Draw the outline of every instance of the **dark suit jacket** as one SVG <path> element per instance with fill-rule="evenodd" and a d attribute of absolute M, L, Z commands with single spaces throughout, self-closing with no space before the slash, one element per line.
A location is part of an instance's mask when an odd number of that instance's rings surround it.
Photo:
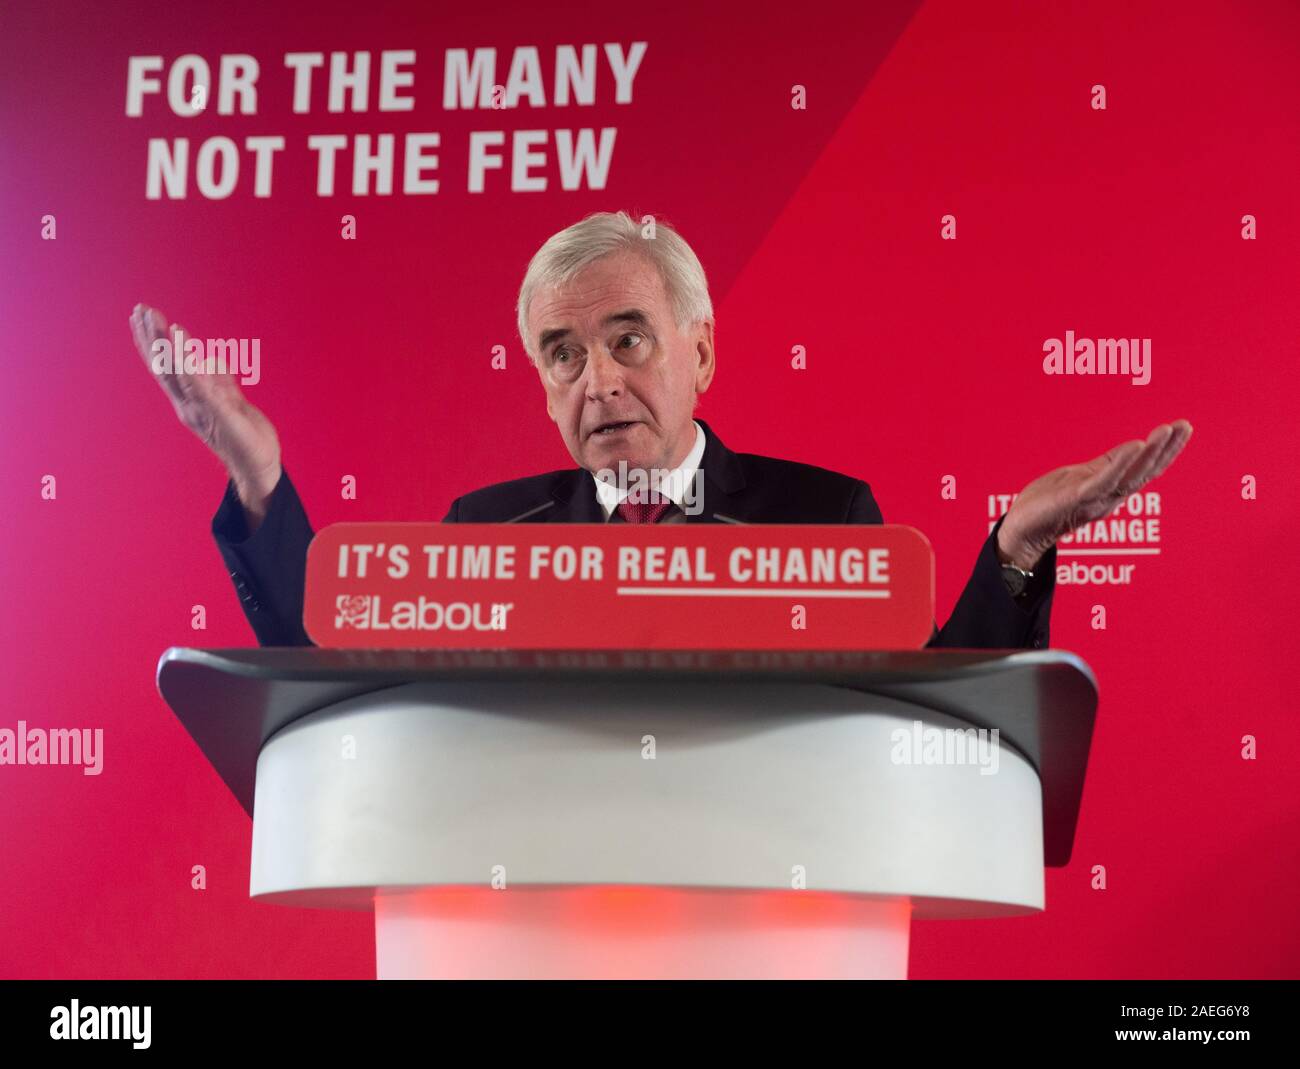
<path fill-rule="evenodd" d="M 884 521 L 866 482 L 811 465 L 730 451 L 705 422 L 699 421 L 707 436 L 703 460 L 703 513 L 687 517 L 687 522 L 878 524 Z M 264 646 L 312 646 L 302 626 L 306 552 L 314 532 L 286 471 L 275 486 L 263 524 L 249 537 L 242 508 L 230 482 L 212 524 L 212 532 L 259 643 Z M 982 547 L 969 580 L 946 625 L 932 635 L 931 647 L 1000 648 L 1044 648 L 1048 646 L 1050 609 L 1055 582 L 1055 549 L 1038 564 L 1033 587 L 1020 599 L 1013 599 L 1004 583 L 996 553 L 996 526 Z M 453 500 L 444 522 L 605 523 L 590 472 L 576 468 L 494 484 Z"/>

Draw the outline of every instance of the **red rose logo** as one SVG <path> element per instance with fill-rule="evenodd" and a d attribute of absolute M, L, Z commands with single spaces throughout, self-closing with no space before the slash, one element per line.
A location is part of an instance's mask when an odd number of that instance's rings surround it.
<path fill-rule="evenodd" d="M 367 623 L 370 605 L 370 596 L 362 595 L 339 595 L 336 601 L 336 608 L 335 629 L 346 627 L 363 627 Z"/>

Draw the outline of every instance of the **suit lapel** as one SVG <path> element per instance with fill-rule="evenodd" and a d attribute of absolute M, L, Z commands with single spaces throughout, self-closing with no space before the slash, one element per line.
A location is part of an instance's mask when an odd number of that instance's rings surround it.
<path fill-rule="evenodd" d="M 594 479 L 585 469 L 577 468 L 558 481 L 551 494 L 557 506 L 537 515 L 540 521 L 552 523 L 606 523 L 606 517 L 597 498 Z"/>
<path fill-rule="evenodd" d="M 706 443 L 701 465 L 703 473 L 702 510 L 697 514 L 687 514 L 687 523 L 704 523 L 749 522 L 739 495 L 746 485 L 739 459 L 717 436 L 705 421 L 698 420 L 705 433 Z"/>

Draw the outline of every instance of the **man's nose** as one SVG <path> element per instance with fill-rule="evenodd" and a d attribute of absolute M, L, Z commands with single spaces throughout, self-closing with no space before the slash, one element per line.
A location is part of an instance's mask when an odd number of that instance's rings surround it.
<path fill-rule="evenodd" d="M 586 395 L 589 400 L 602 401 L 621 395 L 623 386 L 623 368 L 610 354 L 601 347 L 597 347 L 592 355 L 588 357 Z"/>

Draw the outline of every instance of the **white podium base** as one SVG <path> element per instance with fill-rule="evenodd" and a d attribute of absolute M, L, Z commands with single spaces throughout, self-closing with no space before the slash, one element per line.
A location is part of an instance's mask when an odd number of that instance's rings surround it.
<path fill-rule="evenodd" d="M 1022 754 L 992 738 L 986 763 L 970 759 L 971 724 L 897 698 L 823 685 L 743 681 L 721 683 L 648 679 L 631 686 L 627 681 L 405 684 L 335 702 L 288 725 L 263 744 L 257 765 L 250 894 L 295 907 L 374 909 L 378 977 L 657 977 L 906 977 L 911 918 L 1011 916 L 1041 912 L 1044 892 L 1042 798 L 1038 773 Z M 910 744 L 923 727 L 953 745 L 932 764 Z M 799 874 L 809 889 L 790 889 Z"/>
<path fill-rule="evenodd" d="M 432 888 L 374 895 L 378 979 L 776 979 L 906 979 L 912 904 L 906 899 L 811 891 L 733 891 L 652 887 L 582 887 L 489 889 L 482 887 Z"/>

